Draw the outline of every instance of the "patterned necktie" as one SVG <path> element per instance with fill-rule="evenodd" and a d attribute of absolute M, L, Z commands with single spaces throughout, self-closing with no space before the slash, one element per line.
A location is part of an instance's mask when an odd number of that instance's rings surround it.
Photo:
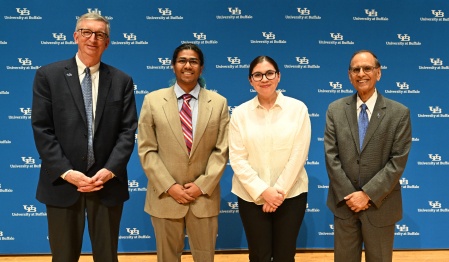
<path fill-rule="evenodd" d="M 191 100 L 192 96 L 193 95 L 187 94 L 182 95 L 183 101 L 182 107 L 180 112 L 180 116 L 182 128 L 188 152 L 190 153 L 193 141 L 193 137 L 192 116 L 192 111 L 189 102 Z"/>
<path fill-rule="evenodd" d="M 367 113 L 367 108 L 366 104 L 362 104 L 361 106 L 361 110 L 359 116 L 358 122 L 359 132 L 359 137 L 360 149 L 362 149 L 362 147 L 364 139 L 368 125 L 369 121 Z"/>
<path fill-rule="evenodd" d="M 87 170 L 94 164 L 95 160 L 94 156 L 93 143 L 93 117 L 92 94 L 92 81 L 89 67 L 86 67 L 85 72 L 85 76 L 81 84 L 83 95 L 86 113 L 88 130 L 88 157 L 87 162 L 88 160 Z"/>

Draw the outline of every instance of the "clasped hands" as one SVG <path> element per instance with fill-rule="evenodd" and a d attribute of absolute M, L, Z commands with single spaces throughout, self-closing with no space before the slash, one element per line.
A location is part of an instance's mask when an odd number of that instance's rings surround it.
<path fill-rule="evenodd" d="M 82 192 L 92 192 L 100 190 L 103 188 L 104 184 L 112 178 L 112 172 L 104 168 L 96 173 L 93 177 L 88 177 L 83 173 L 78 171 L 72 170 L 66 175 L 65 180 L 77 187 L 77 191 Z"/>
<path fill-rule="evenodd" d="M 195 183 L 191 182 L 189 183 L 188 183 L 183 186 L 179 184 L 175 184 L 171 186 L 167 192 L 174 200 L 180 204 L 187 204 L 194 201 L 200 196 L 203 194 L 201 190 Z"/>
<path fill-rule="evenodd" d="M 273 187 L 269 187 L 263 192 L 261 196 L 265 201 L 262 208 L 263 212 L 271 213 L 276 211 L 278 207 L 282 204 L 285 198 L 285 192 L 281 190 L 278 190 Z"/>
<path fill-rule="evenodd" d="M 370 198 L 369 197 L 365 192 L 361 191 L 357 191 L 348 195 L 344 198 L 348 207 L 353 211 L 357 213 L 364 210 L 367 210 L 371 205 L 369 202 Z"/>

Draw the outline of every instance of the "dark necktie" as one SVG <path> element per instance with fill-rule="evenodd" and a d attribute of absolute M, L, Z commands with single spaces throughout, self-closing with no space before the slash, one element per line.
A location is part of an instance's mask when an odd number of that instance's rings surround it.
<path fill-rule="evenodd" d="M 85 76 L 81 84 L 83 95 L 86 113 L 87 124 L 88 128 L 88 149 L 87 170 L 94 164 L 95 160 L 94 156 L 93 143 L 93 115 L 92 92 L 92 81 L 89 67 L 86 67 L 85 72 Z"/>
<path fill-rule="evenodd" d="M 192 111 L 190 106 L 189 103 L 193 95 L 187 94 L 182 95 L 183 101 L 182 107 L 180 112 L 180 116 L 182 128 L 188 152 L 190 153 L 193 141 L 193 137 L 192 116 Z"/>
<path fill-rule="evenodd" d="M 360 149 L 362 149 L 362 147 L 364 139 L 366 132 L 368 126 L 369 120 L 367 113 L 367 108 L 366 104 L 362 104 L 361 106 L 361 110 L 359 116 L 358 122 L 359 132 L 359 137 Z"/>

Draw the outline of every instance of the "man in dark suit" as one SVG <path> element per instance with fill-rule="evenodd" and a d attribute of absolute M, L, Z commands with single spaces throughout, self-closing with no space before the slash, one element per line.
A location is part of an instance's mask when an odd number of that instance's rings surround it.
<path fill-rule="evenodd" d="M 78 45 L 78 52 L 74 58 L 44 66 L 37 70 L 33 87 L 32 121 L 35 143 L 42 162 L 36 196 L 39 201 L 46 204 L 50 246 L 54 262 L 78 261 L 81 251 L 86 212 L 94 261 L 118 261 L 117 254 L 119 227 L 124 202 L 129 198 L 127 182 L 127 164 L 134 147 L 135 133 L 137 126 L 137 116 L 133 90 L 133 82 L 131 77 L 113 67 L 101 62 L 101 56 L 108 46 L 110 29 L 108 20 L 95 13 L 88 13 L 78 19 L 73 37 Z"/>
<path fill-rule="evenodd" d="M 402 217 L 402 205 L 401 188 L 399 180 L 405 168 L 411 145 L 411 129 L 410 112 L 408 108 L 401 104 L 386 98 L 377 91 L 375 84 L 381 77 L 381 67 L 377 58 L 371 51 L 362 50 L 355 53 L 351 59 L 348 73 L 350 81 L 357 91 L 355 95 L 340 99 L 330 104 L 327 111 L 324 141 L 326 166 L 330 182 L 328 196 L 327 205 L 334 214 L 334 262 L 360 262 L 363 244 L 365 249 L 366 261 L 381 262 L 392 261 L 392 255 L 395 225 Z"/>
<path fill-rule="evenodd" d="M 194 44 L 187 43 L 181 45 L 174 51 L 172 63 L 176 79 L 174 86 L 158 90 L 146 95 L 142 107 L 139 121 L 138 142 L 139 157 L 148 180 L 148 188 L 145 205 L 145 211 L 150 214 L 156 238 L 158 262 L 180 261 L 185 242 L 185 230 L 189 238 L 190 248 L 195 261 L 213 262 L 218 226 L 218 217 L 220 205 L 220 187 L 219 182 L 228 161 L 228 133 L 229 113 L 226 99 L 217 93 L 205 89 L 204 84 L 199 81 L 204 65 L 204 57 L 202 51 Z M 190 100 L 183 100 L 186 95 Z"/>

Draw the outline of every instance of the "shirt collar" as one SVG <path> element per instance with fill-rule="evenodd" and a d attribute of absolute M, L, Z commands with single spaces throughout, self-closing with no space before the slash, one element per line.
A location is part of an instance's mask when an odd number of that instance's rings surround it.
<path fill-rule="evenodd" d="M 175 93 L 177 98 L 179 99 L 182 95 L 186 94 L 182 88 L 177 84 L 179 83 L 175 83 L 174 88 Z M 191 94 L 197 101 L 198 99 L 199 93 L 201 88 L 199 84 L 197 83 L 193 90 L 188 94 Z"/>
<path fill-rule="evenodd" d="M 86 67 L 83 63 L 79 58 L 77 52 L 76 57 L 75 55 L 77 65 L 78 73 L 79 76 L 83 75 L 85 73 L 84 71 Z M 91 75 L 95 74 L 98 70 L 99 72 L 100 63 L 100 62 L 96 64 L 88 68 L 90 68 Z"/>
<path fill-rule="evenodd" d="M 372 112 L 373 112 L 374 107 L 377 100 L 378 95 L 377 93 L 377 89 L 375 89 L 375 92 L 373 94 L 365 103 L 366 104 L 369 111 Z M 357 94 L 357 109 L 364 103 Z"/>
<path fill-rule="evenodd" d="M 285 97 L 281 91 L 277 90 L 277 94 L 278 94 L 275 102 L 273 106 L 273 108 L 275 107 L 279 107 L 282 109 L 284 106 L 285 108 Z M 259 107 L 263 108 L 262 107 L 260 104 L 257 96 L 255 96 L 251 101 L 251 109 L 255 109 Z"/>

